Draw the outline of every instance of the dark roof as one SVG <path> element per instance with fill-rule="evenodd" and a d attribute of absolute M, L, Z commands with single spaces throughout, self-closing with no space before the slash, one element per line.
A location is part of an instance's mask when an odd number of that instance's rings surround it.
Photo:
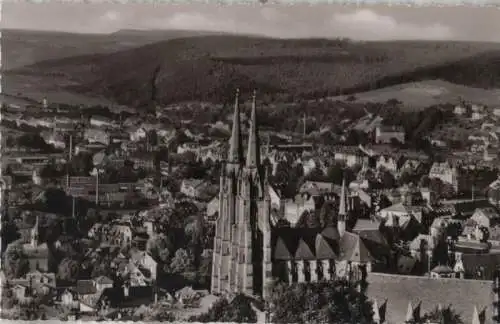
<path fill-rule="evenodd" d="M 311 260 L 316 259 L 314 241 L 312 243 L 311 240 L 305 240 L 301 238 L 298 245 L 297 249 L 295 253 L 295 257 L 296 259 L 305 260 Z"/>
<path fill-rule="evenodd" d="M 92 280 L 78 280 L 77 283 L 76 289 L 78 293 L 78 294 L 83 295 L 92 294 L 96 293 L 96 289 L 94 285 L 94 281 Z"/>
<path fill-rule="evenodd" d="M 274 258 L 278 260 L 292 260 L 294 256 L 290 253 L 289 249 L 282 238 L 278 236 L 276 244 L 274 248 Z"/>
<path fill-rule="evenodd" d="M 336 259 L 337 255 L 335 252 L 336 249 L 338 252 L 338 248 L 335 248 L 339 245 L 336 242 L 322 235 L 317 235 L 315 244 L 316 256 L 317 259 Z"/>
<path fill-rule="evenodd" d="M 340 252 L 339 254 L 340 260 L 358 262 L 368 262 L 373 261 L 374 258 L 366 247 L 362 239 L 356 234 L 345 232 L 341 239 L 339 243 L 340 248 Z"/>
<path fill-rule="evenodd" d="M 466 274 L 471 275 L 476 274 L 477 270 L 481 270 L 483 278 L 489 280 L 493 280 L 494 272 L 499 268 L 500 264 L 500 254 L 462 254 L 462 261 Z"/>
<path fill-rule="evenodd" d="M 151 304 L 154 300 L 154 290 L 152 286 L 138 286 L 134 287 L 129 287 L 128 297 L 124 296 L 124 291 L 122 287 L 116 287 L 104 289 L 100 300 L 105 299 L 109 301 L 112 307 L 118 307 L 122 308 L 133 307 L 138 307 L 142 305 L 147 305 Z"/>
<path fill-rule="evenodd" d="M 331 240 L 338 240 L 340 237 L 340 235 L 337 228 L 332 226 L 327 226 L 321 233 L 321 235 Z"/>
<path fill-rule="evenodd" d="M 404 323 L 409 302 L 411 301 L 414 305 L 422 302 L 421 308 L 422 314 L 432 310 L 440 304 L 445 307 L 449 305 L 461 315 L 464 323 L 472 323 L 473 307 L 476 306 L 480 312 L 485 310 L 486 318 L 485 324 L 492 324 L 493 304 L 493 299 L 492 282 L 488 281 L 455 279 L 433 279 L 426 277 L 406 276 L 375 273 L 368 274 L 367 282 L 368 280 L 367 294 L 369 298 L 375 299 L 380 302 L 387 299 L 387 310 L 386 317 L 387 323 Z"/>

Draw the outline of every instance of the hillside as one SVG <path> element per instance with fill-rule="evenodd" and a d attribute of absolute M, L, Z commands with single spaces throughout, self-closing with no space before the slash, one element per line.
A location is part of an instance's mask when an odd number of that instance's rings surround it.
<path fill-rule="evenodd" d="M 58 32 L 24 30 L 6 29 L 2 29 L 2 70 L 8 70 L 28 65 L 34 64 L 41 61 L 92 54 L 112 53 L 174 38 L 207 35 L 212 33 L 204 32 L 175 30 L 159 31 L 123 30 L 110 34 L 82 34 Z"/>
<path fill-rule="evenodd" d="M 500 87 L 500 44 L 456 42 L 350 42 L 323 39 L 293 40 L 275 39 L 241 36 L 200 36 L 202 37 L 179 38 L 109 54 L 99 54 L 44 61 L 8 72 L 5 78 L 22 79 L 23 84 L 17 91 L 37 87 L 42 84 L 49 91 L 67 91 L 93 96 L 109 98 L 122 104 L 140 106 L 149 103 L 152 99 L 161 104 L 197 99 L 223 101 L 230 100 L 234 87 L 238 86 L 247 94 L 254 86 L 269 96 L 281 96 L 285 99 L 298 98 L 310 98 L 354 93 L 391 86 L 407 82 L 439 79 L 467 86 L 487 88 Z M 17 85 L 15 81 L 6 81 L 7 89 Z"/>

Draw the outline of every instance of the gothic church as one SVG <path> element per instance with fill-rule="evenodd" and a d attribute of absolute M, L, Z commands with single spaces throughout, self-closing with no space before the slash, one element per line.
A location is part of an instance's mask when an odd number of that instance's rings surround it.
<path fill-rule="evenodd" d="M 353 269 L 352 265 L 365 265 L 373 259 L 359 236 L 345 231 L 346 199 L 345 183 L 343 184 L 340 204 L 339 217 L 337 227 L 317 228 L 279 228 L 274 226 L 271 217 L 271 200 L 268 179 L 261 164 L 258 125 L 255 92 L 253 98 L 246 156 L 244 155 L 240 121 L 239 96 L 237 91 L 234 112 L 232 131 L 226 164 L 222 168 L 220 180 L 219 207 L 214 244 L 211 285 L 212 294 L 221 294 L 237 292 L 268 298 L 271 281 L 275 278 L 290 282 L 308 282 L 332 279 L 339 268 L 338 261 L 345 261 L 348 269 Z"/>

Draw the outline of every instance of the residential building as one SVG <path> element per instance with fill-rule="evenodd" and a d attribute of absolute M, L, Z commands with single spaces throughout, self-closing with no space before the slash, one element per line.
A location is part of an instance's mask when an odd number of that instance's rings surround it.
<path fill-rule="evenodd" d="M 394 140 L 395 140 L 403 144 L 405 143 L 405 132 L 403 128 L 398 126 L 377 126 L 375 130 L 375 143 L 380 144 L 390 144 Z"/>

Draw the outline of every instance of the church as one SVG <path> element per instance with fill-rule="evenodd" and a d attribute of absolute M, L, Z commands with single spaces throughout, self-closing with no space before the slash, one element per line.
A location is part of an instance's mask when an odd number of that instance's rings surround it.
<path fill-rule="evenodd" d="M 345 182 L 343 183 L 340 198 L 337 225 L 320 228 L 278 227 L 272 216 L 271 191 L 267 174 L 262 166 L 255 91 L 253 97 L 246 153 L 244 152 L 240 118 L 239 90 L 236 94 L 233 122 L 228 155 L 221 172 L 218 215 L 215 224 L 216 228 L 212 269 L 211 291 L 215 294 L 240 293 L 268 298 L 271 284 L 274 280 L 281 280 L 289 283 L 298 282 L 312 282 L 322 280 L 331 280 L 340 275 L 349 276 L 356 278 L 370 270 L 373 257 L 361 238 L 357 235 L 346 231 L 346 220 L 348 207 Z"/>

